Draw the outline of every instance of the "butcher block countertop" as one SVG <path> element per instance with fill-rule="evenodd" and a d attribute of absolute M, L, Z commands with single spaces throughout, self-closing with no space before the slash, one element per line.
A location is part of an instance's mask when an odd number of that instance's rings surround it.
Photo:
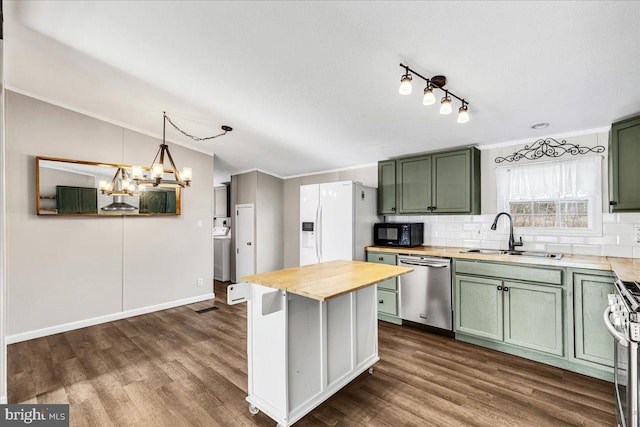
<path fill-rule="evenodd" d="M 618 278 L 624 281 L 640 281 L 640 259 L 599 256 L 575 255 L 565 255 L 559 260 L 544 258 L 504 255 L 473 253 L 462 252 L 469 248 L 456 247 L 421 246 L 412 248 L 370 246 L 365 249 L 370 251 L 396 253 L 443 257 L 462 259 L 467 259 L 488 261 L 507 262 L 522 264 L 590 269 L 614 271 Z"/>
<path fill-rule="evenodd" d="M 261 285 L 289 292 L 321 301 L 329 299 L 369 286 L 387 279 L 411 272 L 414 269 L 392 265 L 355 261 L 332 261 L 308 265 L 242 277 L 242 281 Z"/>
<path fill-rule="evenodd" d="M 621 281 L 636 281 L 640 282 L 640 259 L 626 258 L 608 257 L 608 259 L 611 264 L 613 270 Z"/>

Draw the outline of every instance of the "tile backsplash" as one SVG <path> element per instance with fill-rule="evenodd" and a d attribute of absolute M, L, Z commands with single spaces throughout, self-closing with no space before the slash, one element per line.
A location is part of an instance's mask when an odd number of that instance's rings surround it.
<path fill-rule="evenodd" d="M 533 251 L 543 251 L 555 253 L 640 258 L 640 245 L 636 241 L 636 225 L 640 226 L 640 213 L 603 213 L 603 236 L 566 236 L 537 234 L 534 230 L 522 235 L 524 246 L 518 249 Z M 497 231 L 492 231 L 490 227 L 496 214 L 485 214 L 483 215 L 440 215 L 418 216 L 386 216 L 386 222 L 423 222 L 425 226 L 424 245 L 474 248 L 507 249 L 509 233 L 507 220 L 501 217 Z M 516 229 L 515 233 L 516 241 L 521 236 Z"/>

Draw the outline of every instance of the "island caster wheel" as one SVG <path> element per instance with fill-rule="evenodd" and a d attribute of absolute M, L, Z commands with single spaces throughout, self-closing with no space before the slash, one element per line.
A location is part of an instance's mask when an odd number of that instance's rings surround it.
<path fill-rule="evenodd" d="M 249 412 L 253 415 L 255 415 L 259 413 L 259 409 L 255 406 L 250 404 L 249 407 Z"/>
<path fill-rule="evenodd" d="M 375 368 L 371 367 L 368 369 L 368 372 L 371 376 L 374 372 L 374 369 Z"/>

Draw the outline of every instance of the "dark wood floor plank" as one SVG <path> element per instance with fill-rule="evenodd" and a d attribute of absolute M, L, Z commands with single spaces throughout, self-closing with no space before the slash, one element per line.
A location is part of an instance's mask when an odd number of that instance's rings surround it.
<path fill-rule="evenodd" d="M 72 426 L 273 426 L 274 422 L 264 414 L 250 415 L 247 401 L 246 304 L 227 306 L 226 301 L 226 284 L 216 282 L 216 301 L 206 301 L 10 345 L 8 349 L 9 403 L 70 403 Z M 615 424 L 612 384 L 585 376 L 408 327 L 379 322 L 379 351 L 381 359 L 372 375 L 362 374 L 297 423 L 300 427 L 319 426 L 448 426 L 509 427 L 610 426 Z M 220 309 L 199 314 L 195 311 L 215 304 Z"/>

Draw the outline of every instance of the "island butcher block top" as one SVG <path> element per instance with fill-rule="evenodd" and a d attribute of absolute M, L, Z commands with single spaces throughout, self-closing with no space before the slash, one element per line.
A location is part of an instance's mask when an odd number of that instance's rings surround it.
<path fill-rule="evenodd" d="M 355 261 L 330 261 L 321 263 L 291 268 L 242 277 L 243 281 L 282 290 L 321 301 L 329 299 L 369 286 L 387 279 L 411 272 L 414 269 L 392 265 Z"/>

